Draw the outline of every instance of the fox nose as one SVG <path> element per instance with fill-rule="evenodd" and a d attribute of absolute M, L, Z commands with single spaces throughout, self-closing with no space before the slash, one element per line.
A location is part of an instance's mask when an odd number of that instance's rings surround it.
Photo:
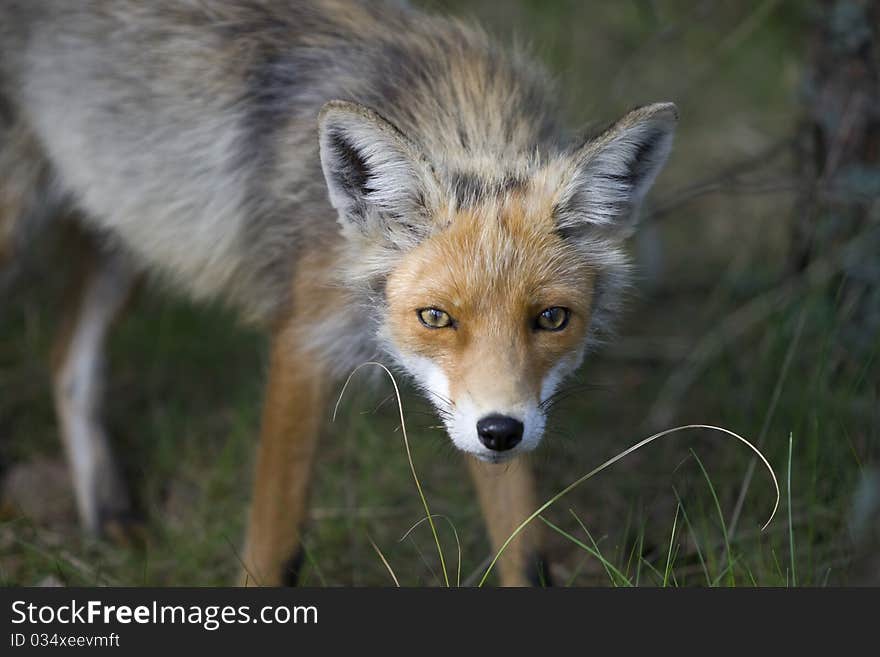
<path fill-rule="evenodd" d="M 522 422 L 513 418 L 497 414 L 493 414 L 480 419 L 477 423 L 477 430 L 480 441 L 488 448 L 495 451 L 507 451 L 516 446 L 522 439 L 524 426 Z"/>

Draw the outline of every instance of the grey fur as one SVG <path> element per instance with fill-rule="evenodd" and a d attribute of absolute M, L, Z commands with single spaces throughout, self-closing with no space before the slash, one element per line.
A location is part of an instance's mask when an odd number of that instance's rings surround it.
<path fill-rule="evenodd" d="M 633 111 L 606 131 L 575 148 L 568 146 L 548 76 L 519 52 L 502 52 L 479 29 L 384 2 L 347 0 L 5 0 L 0 3 L 0 282 L 38 227 L 63 214 L 78 219 L 109 248 L 98 250 L 55 377 L 56 402 L 84 525 L 95 530 L 128 507 L 100 420 L 102 345 L 107 331 L 141 269 L 154 272 L 196 299 L 221 298 L 239 310 L 245 320 L 273 329 L 273 352 L 306 359 L 323 380 L 345 375 L 365 361 L 385 356 L 430 393 L 449 384 L 437 365 L 403 352 L 391 337 L 385 294 L 396 282 L 388 277 L 409 250 L 457 221 L 480 237 L 526 225 L 539 264 L 555 249 L 555 272 L 566 270 L 593 279 L 591 325 L 586 343 L 569 350 L 538 383 L 544 398 L 577 366 L 590 345 L 607 332 L 630 275 L 623 246 L 638 205 L 668 155 L 676 116 L 673 105 L 653 105 Z M 475 432 L 478 415 L 491 412 L 467 396 L 456 412 L 443 414 L 453 443 L 481 458 L 488 457 Z M 537 400 L 501 400 L 524 418 L 523 450 L 535 448 L 543 432 L 544 416 Z M 485 273 L 528 242 L 489 241 L 473 270 Z M 247 543 L 275 550 L 278 539 L 253 528 Z M 496 279 L 528 266 L 495 267 Z M 505 203 L 523 212 L 504 216 Z M 277 484 L 278 474 L 257 480 Z M 277 381 L 268 398 L 281 395 Z"/>
<path fill-rule="evenodd" d="M 424 154 L 433 184 L 428 192 L 462 206 L 520 186 L 539 165 L 569 155 L 548 76 L 527 57 L 498 49 L 481 30 L 393 5 L 355 1 L 277 2 L 254 0 L 13 0 L 0 4 L 0 96 L 40 147 L 25 164 L 39 169 L 32 190 L 45 201 L 64 198 L 92 225 L 115 236 L 147 269 L 156 271 L 197 298 L 224 298 L 253 323 L 268 324 L 289 304 L 292 274 L 299 249 L 337 245 L 343 240 L 322 173 L 317 139 L 319 109 L 335 98 L 373 109 Z M 315 328 L 315 341 L 337 356 L 339 372 L 378 347 L 360 319 L 357 324 Z M 365 270 L 351 274 L 352 304 L 362 304 L 375 327 L 383 283 Z M 613 258 L 594 258 L 612 268 L 606 280 L 622 279 L 626 271 L 617 246 L 594 240 L 586 243 L 616 252 Z M 15 142 L 0 128 L 0 152 L 7 157 Z M 15 221 L 28 224 L 39 213 L 32 207 Z M 350 244 L 349 258 L 359 259 L 359 243 Z"/>

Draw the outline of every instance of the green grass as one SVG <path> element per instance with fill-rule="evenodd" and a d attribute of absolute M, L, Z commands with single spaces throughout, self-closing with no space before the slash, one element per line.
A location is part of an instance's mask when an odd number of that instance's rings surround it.
<path fill-rule="evenodd" d="M 577 379 L 589 387 L 559 406 L 534 461 L 544 501 L 644 437 L 676 425 L 703 423 L 725 427 L 759 444 L 782 482 L 784 510 L 761 532 L 776 494 L 769 478 L 744 446 L 707 432 L 683 432 L 647 446 L 578 485 L 534 520 L 544 526 L 558 582 L 564 585 L 777 586 L 858 583 L 848 526 L 853 490 L 880 453 L 880 338 L 866 352 L 855 351 L 845 331 L 851 313 L 827 282 L 783 293 L 730 340 L 722 329 L 752 300 L 780 287 L 792 196 L 739 193 L 694 197 L 652 227 L 665 255 L 661 272 L 641 280 L 618 339 L 590 358 Z M 63 493 L 51 513 L 5 508 L 0 517 L 0 582 L 33 585 L 51 576 L 69 584 L 217 585 L 233 582 L 246 514 L 267 356 L 264 337 L 235 327 L 231 314 L 215 308 L 196 308 L 152 287 L 139 297 L 112 337 L 108 424 L 146 525 L 146 547 L 117 547 L 83 537 L 64 501 L 65 481 L 40 483 Z M 673 98 L 682 108 L 682 126 L 670 165 L 653 196 L 657 204 L 730 163 L 756 154 L 791 130 L 795 118 L 802 32 L 800 3 L 782 2 L 754 25 L 747 21 L 764 3 L 717 3 L 705 16 L 690 2 L 553 3 L 432 2 L 483 18 L 493 32 L 525 34 L 560 78 L 567 111 L 575 123 L 609 120 L 631 104 Z M 390 568 L 403 586 L 456 584 L 460 544 L 462 583 L 478 584 L 492 555 L 464 466 L 422 399 L 403 391 L 411 455 L 445 556 L 445 577 L 431 528 L 424 520 L 426 508 L 415 489 L 395 407 L 386 381 L 373 393 L 356 377 L 333 424 L 328 419 L 314 482 L 302 582 L 308 585 L 393 585 Z M 0 306 L 0 478 L 23 465 L 61 458 L 49 391 L 48 354 L 63 295 L 64 255 L 59 251 L 49 272 L 37 267 Z M 670 400 L 667 422 L 652 425 L 651 414 L 672 379 L 691 366 L 696 344 L 712 344 L 690 385 Z M 761 173 L 774 177 L 791 174 L 784 158 Z M 694 62 L 711 62 L 707 73 Z"/>
<path fill-rule="evenodd" d="M 722 358 L 710 367 L 679 418 L 711 417 L 747 436 L 760 434 L 774 390 L 779 390 L 764 449 L 784 484 L 785 509 L 763 533 L 760 529 L 773 502 L 772 482 L 760 468 L 749 486 L 737 534 L 729 536 L 726 525 L 750 460 L 749 451 L 735 441 L 713 439 L 710 435 L 679 435 L 646 447 L 571 491 L 564 502 L 542 511 L 552 555 L 563 581 L 576 585 L 809 585 L 845 581 L 850 548 L 845 531 L 850 494 L 877 438 L 876 430 L 858 410 L 862 399 L 870 401 L 877 367 L 869 361 L 842 381 L 827 377 L 837 319 L 824 313 L 824 298 L 816 298 L 802 307 L 817 320 L 807 322 L 799 352 L 792 357 L 789 348 L 801 308 L 796 306 L 774 318 L 769 335 L 747 340 L 737 358 Z M 223 312 L 199 311 L 149 295 L 139 302 L 113 338 L 112 428 L 147 522 L 147 548 L 121 549 L 85 538 L 69 523 L 59 528 L 18 517 L 0 523 L 0 571 L 6 583 L 35 583 L 50 574 L 70 584 L 223 584 L 233 577 L 247 503 L 264 355 L 262 340 L 231 328 Z M 386 391 L 373 394 L 355 381 L 335 424 L 329 424 L 317 474 L 307 546 L 306 584 L 391 584 L 390 574 L 369 543 L 374 541 L 403 585 L 445 584 L 429 527 L 423 522 L 400 540 L 425 513 L 413 484 L 393 403 L 375 407 Z M 668 371 L 648 372 L 635 381 L 627 364 L 627 381 L 570 401 L 555 419 L 557 430 L 535 458 L 545 500 L 632 441 L 641 422 L 627 407 L 648 404 Z M 410 395 L 405 400 L 414 462 L 432 512 L 449 518 L 461 540 L 462 580 L 467 582 L 490 554 L 465 470 L 439 430 L 420 428 L 422 402 Z M 17 439 L 3 442 L 3 462 L 9 465 L 37 457 L 56 458 L 55 432 L 44 383 L 22 398 L 3 397 L 4 429 Z M 23 319 L 4 327 L 4 372 L 31 370 L 35 364 L 8 357 Z M 606 381 L 623 367 L 618 359 L 596 357 L 588 367 L 592 375 Z M 436 525 L 454 584 L 456 543 L 445 522 Z M 778 389 L 779 370 L 788 356 L 792 370 L 788 384 Z M 51 312 L 40 310 L 40 331 L 49 331 Z M 152 332 L 143 328 L 155 320 L 162 329 Z M 799 436 L 789 447 L 787 434 Z"/>

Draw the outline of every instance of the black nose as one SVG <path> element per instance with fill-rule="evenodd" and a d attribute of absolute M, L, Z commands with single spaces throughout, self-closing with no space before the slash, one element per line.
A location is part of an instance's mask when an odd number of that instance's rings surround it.
<path fill-rule="evenodd" d="M 477 429 L 480 440 L 487 448 L 497 451 L 505 451 L 513 448 L 521 441 L 524 427 L 522 422 L 510 417 L 496 414 L 481 418 L 477 423 Z"/>

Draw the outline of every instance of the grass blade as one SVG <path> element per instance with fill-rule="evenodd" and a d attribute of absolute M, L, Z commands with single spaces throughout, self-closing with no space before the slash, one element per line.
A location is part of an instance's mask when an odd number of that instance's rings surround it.
<path fill-rule="evenodd" d="M 585 525 L 575 513 L 573 509 L 569 509 L 570 513 L 585 533 L 590 541 L 596 553 L 600 555 L 600 551 L 598 545 Z M 601 559 L 602 564 L 607 574 L 613 585 L 617 586 L 612 572 L 612 566 L 605 559 Z"/>
<path fill-rule="evenodd" d="M 588 546 L 581 541 L 542 516 L 538 516 L 539 519 L 552 529 L 569 540 L 592 556 L 599 560 L 606 569 L 609 575 L 613 574 L 620 578 L 622 582 L 628 586 L 633 586 L 628 578 L 622 573 L 612 564 L 598 551 Z M 612 576 L 612 582 L 615 586 L 616 584 Z"/>
<path fill-rule="evenodd" d="M 485 572 L 478 585 L 483 585 L 500 557 L 509 545 L 521 532 L 526 526 L 557 501 L 586 481 L 635 451 L 665 436 L 685 430 L 694 429 L 706 429 L 721 432 L 737 439 L 749 447 L 762 461 L 770 473 L 776 492 L 776 500 L 769 518 L 762 528 L 762 532 L 769 525 L 775 515 L 781 496 L 778 481 L 772 467 L 762 453 L 750 442 L 741 436 L 727 429 L 711 425 L 691 424 L 665 430 L 654 434 L 638 442 L 605 462 L 573 482 L 559 492 L 542 505 L 519 525 L 501 546 Z"/>
<path fill-rule="evenodd" d="M 399 588 L 401 586 L 397 577 L 384 555 L 380 549 L 372 539 L 368 537 L 371 545 L 378 555 L 391 576 L 395 584 Z"/>
<path fill-rule="evenodd" d="M 452 530 L 455 539 L 457 550 L 457 565 L 456 586 L 461 587 L 461 574 L 462 552 L 458 533 L 454 524 L 448 516 L 441 514 L 433 514 L 434 517 L 442 519 L 446 521 Z M 402 541 L 406 539 L 415 528 L 425 522 L 428 518 L 422 518 L 410 527 L 398 541 Z"/>
<path fill-rule="evenodd" d="M 791 577 L 791 585 L 797 587 L 797 582 L 795 560 L 795 552 L 794 535 L 792 519 L 791 486 L 791 471 L 793 448 L 793 434 L 790 432 L 789 441 L 789 446 L 787 470 L 787 494 L 788 516 Z"/>
<path fill-rule="evenodd" d="M 381 368 L 391 380 L 396 398 L 404 443 L 409 465 L 417 490 L 425 512 L 425 517 L 430 526 L 439 557 L 446 587 L 450 586 L 449 579 L 444 556 L 438 533 L 424 493 L 422 488 L 414 465 L 407 433 L 400 392 L 395 378 L 391 371 L 384 365 L 378 362 L 369 361 L 359 365 L 352 371 L 342 387 L 332 414 L 332 422 L 335 420 L 342 398 L 350 382 L 356 373 L 363 367 L 370 365 Z"/>
<path fill-rule="evenodd" d="M 670 540 L 663 580 L 663 588 L 667 587 L 668 585 L 673 559 L 673 551 L 677 528 L 677 524 L 679 513 L 681 507 L 679 503 L 676 508 L 673 525 L 670 537 Z"/>
<path fill-rule="evenodd" d="M 695 549 L 703 572 L 706 578 L 707 585 L 711 587 L 712 583 L 711 577 L 696 535 L 696 533 L 691 523 L 682 499 L 677 489 L 673 486 L 673 490 L 682 513 L 685 524 L 694 542 Z"/>
<path fill-rule="evenodd" d="M 715 506 L 721 526 L 728 566 L 727 565 L 728 581 L 729 586 L 735 586 L 735 577 L 733 571 L 733 561 L 730 547 L 729 536 L 720 503 L 714 487 L 708 474 L 700 459 L 692 449 L 691 452 L 695 459 L 709 487 Z"/>

